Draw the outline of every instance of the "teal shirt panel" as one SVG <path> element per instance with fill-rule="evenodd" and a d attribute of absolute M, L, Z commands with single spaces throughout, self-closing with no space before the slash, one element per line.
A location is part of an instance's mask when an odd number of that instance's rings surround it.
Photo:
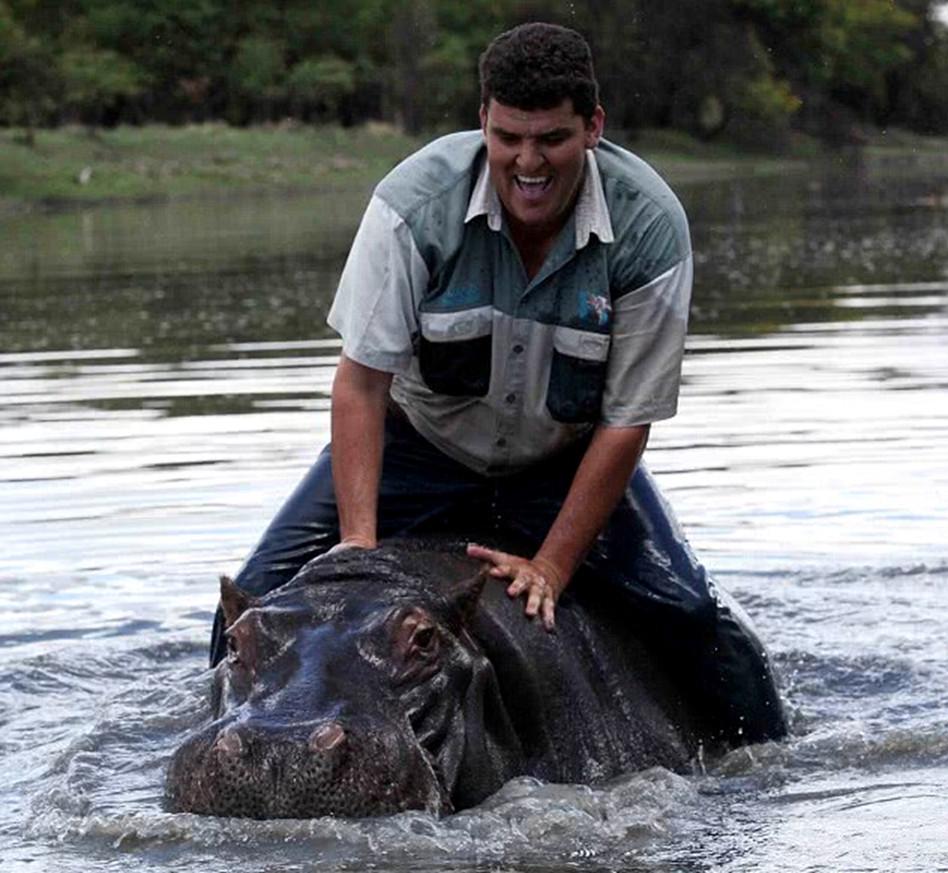
<path fill-rule="evenodd" d="M 417 324 L 411 338 L 412 366 L 394 376 L 392 394 L 418 430 L 446 453 L 482 473 L 499 474 L 522 468 L 567 446 L 601 420 L 620 425 L 644 423 L 675 414 L 690 281 L 690 241 L 685 213 L 669 188 L 647 164 L 625 150 L 603 140 L 595 151 L 596 165 L 616 241 L 605 244 L 594 234 L 577 250 L 575 213 L 562 229 L 539 273 L 530 281 L 506 227 L 492 231 L 484 214 L 464 222 L 486 153 L 480 130 L 439 138 L 403 162 L 381 182 L 374 193 L 408 226 L 412 241 L 427 270 L 427 287 L 389 291 L 415 295 Z M 638 295 L 686 262 L 688 279 L 676 282 L 678 299 L 658 308 L 673 315 L 659 318 L 638 303 Z M 627 386 L 652 369 L 648 361 L 662 357 L 660 386 L 643 401 Z M 613 320 L 636 318 L 637 306 L 644 314 L 641 327 Z M 340 286 L 340 294 L 358 294 Z"/>
<path fill-rule="evenodd" d="M 468 131 L 442 137 L 409 157 L 386 177 L 374 192 L 406 221 L 432 276 L 440 279 L 442 304 L 448 307 L 479 289 L 478 298 L 513 316 L 520 300 L 508 291 L 514 281 L 523 284 L 526 279 L 519 256 L 480 220 L 464 224 L 472 190 L 487 154 L 481 131 Z M 598 257 L 574 270 L 577 283 L 602 291 L 604 277 L 612 299 L 645 285 L 692 254 L 686 213 L 668 185 L 646 162 L 604 138 L 596 149 L 596 159 L 616 241 L 608 245 L 604 261 L 605 278 L 598 269 Z M 573 259 L 576 250 L 569 242 L 576 229 L 572 219 L 562 231 L 550 257 L 532 284 L 537 285 Z M 542 317 L 541 312 L 520 311 L 527 317 Z M 462 248 L 471 255 L 460 259 Z M 593 238 L 589 245 L 603 245 Z M 549 307 L 538 301 L 534 307 Z M 483 290 L 492 283 L 493 292 Z"/>

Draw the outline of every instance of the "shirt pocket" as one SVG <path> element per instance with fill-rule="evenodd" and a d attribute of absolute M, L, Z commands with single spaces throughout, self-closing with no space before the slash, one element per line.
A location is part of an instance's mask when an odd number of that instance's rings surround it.
<path fill-rule="evenodd" d="M 435 393 L 452 396 L 485 396 L 490 388 L 493 320 L 493 309 L 490 305 L 454 312 L 423 312 L 419 313 L 420 331 L 418 352 L 420 373 L 426 385 Z"/>
<path fill-rule="evenodd" d="M 609 335 L 577 330 L 572 328 L 558 327 L 554 334 L 550 376 L 547 394 L 547 409 L 554 420 L 565 423 L 582 423 L 595 421 L 599 418 L 606 377 L 608 359 L 611 339 Z"/>

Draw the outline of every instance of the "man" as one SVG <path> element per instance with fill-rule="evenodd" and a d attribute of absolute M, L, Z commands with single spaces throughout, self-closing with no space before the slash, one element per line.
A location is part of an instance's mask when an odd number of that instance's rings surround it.
<path fill-rule="evenodd" d="M 641 159 L 602 139 L 604 118 L 588 46 L 579 33 L 549 24 L 528 24 L 498 36 L 481 58 L 481 130 L 440 138 L 406 160 L 379 184 L 366 211 L 340 282 L 328 322 L 343 336 L 343 352 L 332 389 L 332 442 L 271 525 L 236 581 L 258 595 L 286 581 L 308 560 L 331 549 L 375 547 L 380 538 L 432 529 L 513 536 L 525 545 L 516 555 L 472 544 L 468 553 L 487 562 L 513 598 L 523 595 L 526 615 L 553 629 L 558 599 L 583 561 L 627 592 L 647 632 L 659 628 L 672 658 L 688 653 L 679 670 L 714 688 L 708 736 L 724 743 L 783 731 L 777 700 L 763 713 L 747 713 L 727 690 L 741 685 L 711 662 L 710 649 L 734 649 L 729 670 L 750 652 L 757 674 L 767 673 L 761 649 L 714 592 L 649 477 L 638 465 L 653 422 L 675 415 L 692 279 L 692 256 L 685 213 L 669 188 Z M 218 627 L 211 663 L 222 656 Z"/>

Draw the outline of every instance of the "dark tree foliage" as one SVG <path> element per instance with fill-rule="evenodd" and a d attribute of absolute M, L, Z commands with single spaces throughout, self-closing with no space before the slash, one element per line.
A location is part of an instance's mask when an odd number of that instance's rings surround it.
<path fill-rule="evenodd" d="M 948 131 L 948 28 L 936 19 L 937 0 L 349 0 L 272 0 L 0 0 L 0 123 L 32 128 L 74 120 L 93 125 L 155 121 L 178 123 L 217 118 L 244 125 L 294 119 L 351 124 L 371 118 L 396 122 L 414 132 L 477 124 L 477 58 L 490 38 L 505 28 L 527 20 L 547 20 L 579 28 L 593 47 L 610 127 L 630 131 L 647 126 L 677 127 L 707 138 L 721 134 L 774 147 L 793 129 L 803 129 L 828 139 L 857 140 L 867 125 L 900 125 L 923 132 Z"/>

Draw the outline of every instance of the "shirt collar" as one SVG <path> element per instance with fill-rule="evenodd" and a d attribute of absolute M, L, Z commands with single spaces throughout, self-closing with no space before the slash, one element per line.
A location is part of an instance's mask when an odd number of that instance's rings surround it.
<path fill-rule="evenodd" d="M 602 243 L 614 243 L 614 235 L 595 155 L 592 150 L 587 150 L 584 178 L 575 207 L 576 250 L 587 246 L 591 234 L 595 233 Z M 484 214 L 490 229 L 496 232 L 502 229 L 503 210 L 499 197 L 490 179 L 488 163 L 485 159 L 470 199 L 465 223 Z"/>

